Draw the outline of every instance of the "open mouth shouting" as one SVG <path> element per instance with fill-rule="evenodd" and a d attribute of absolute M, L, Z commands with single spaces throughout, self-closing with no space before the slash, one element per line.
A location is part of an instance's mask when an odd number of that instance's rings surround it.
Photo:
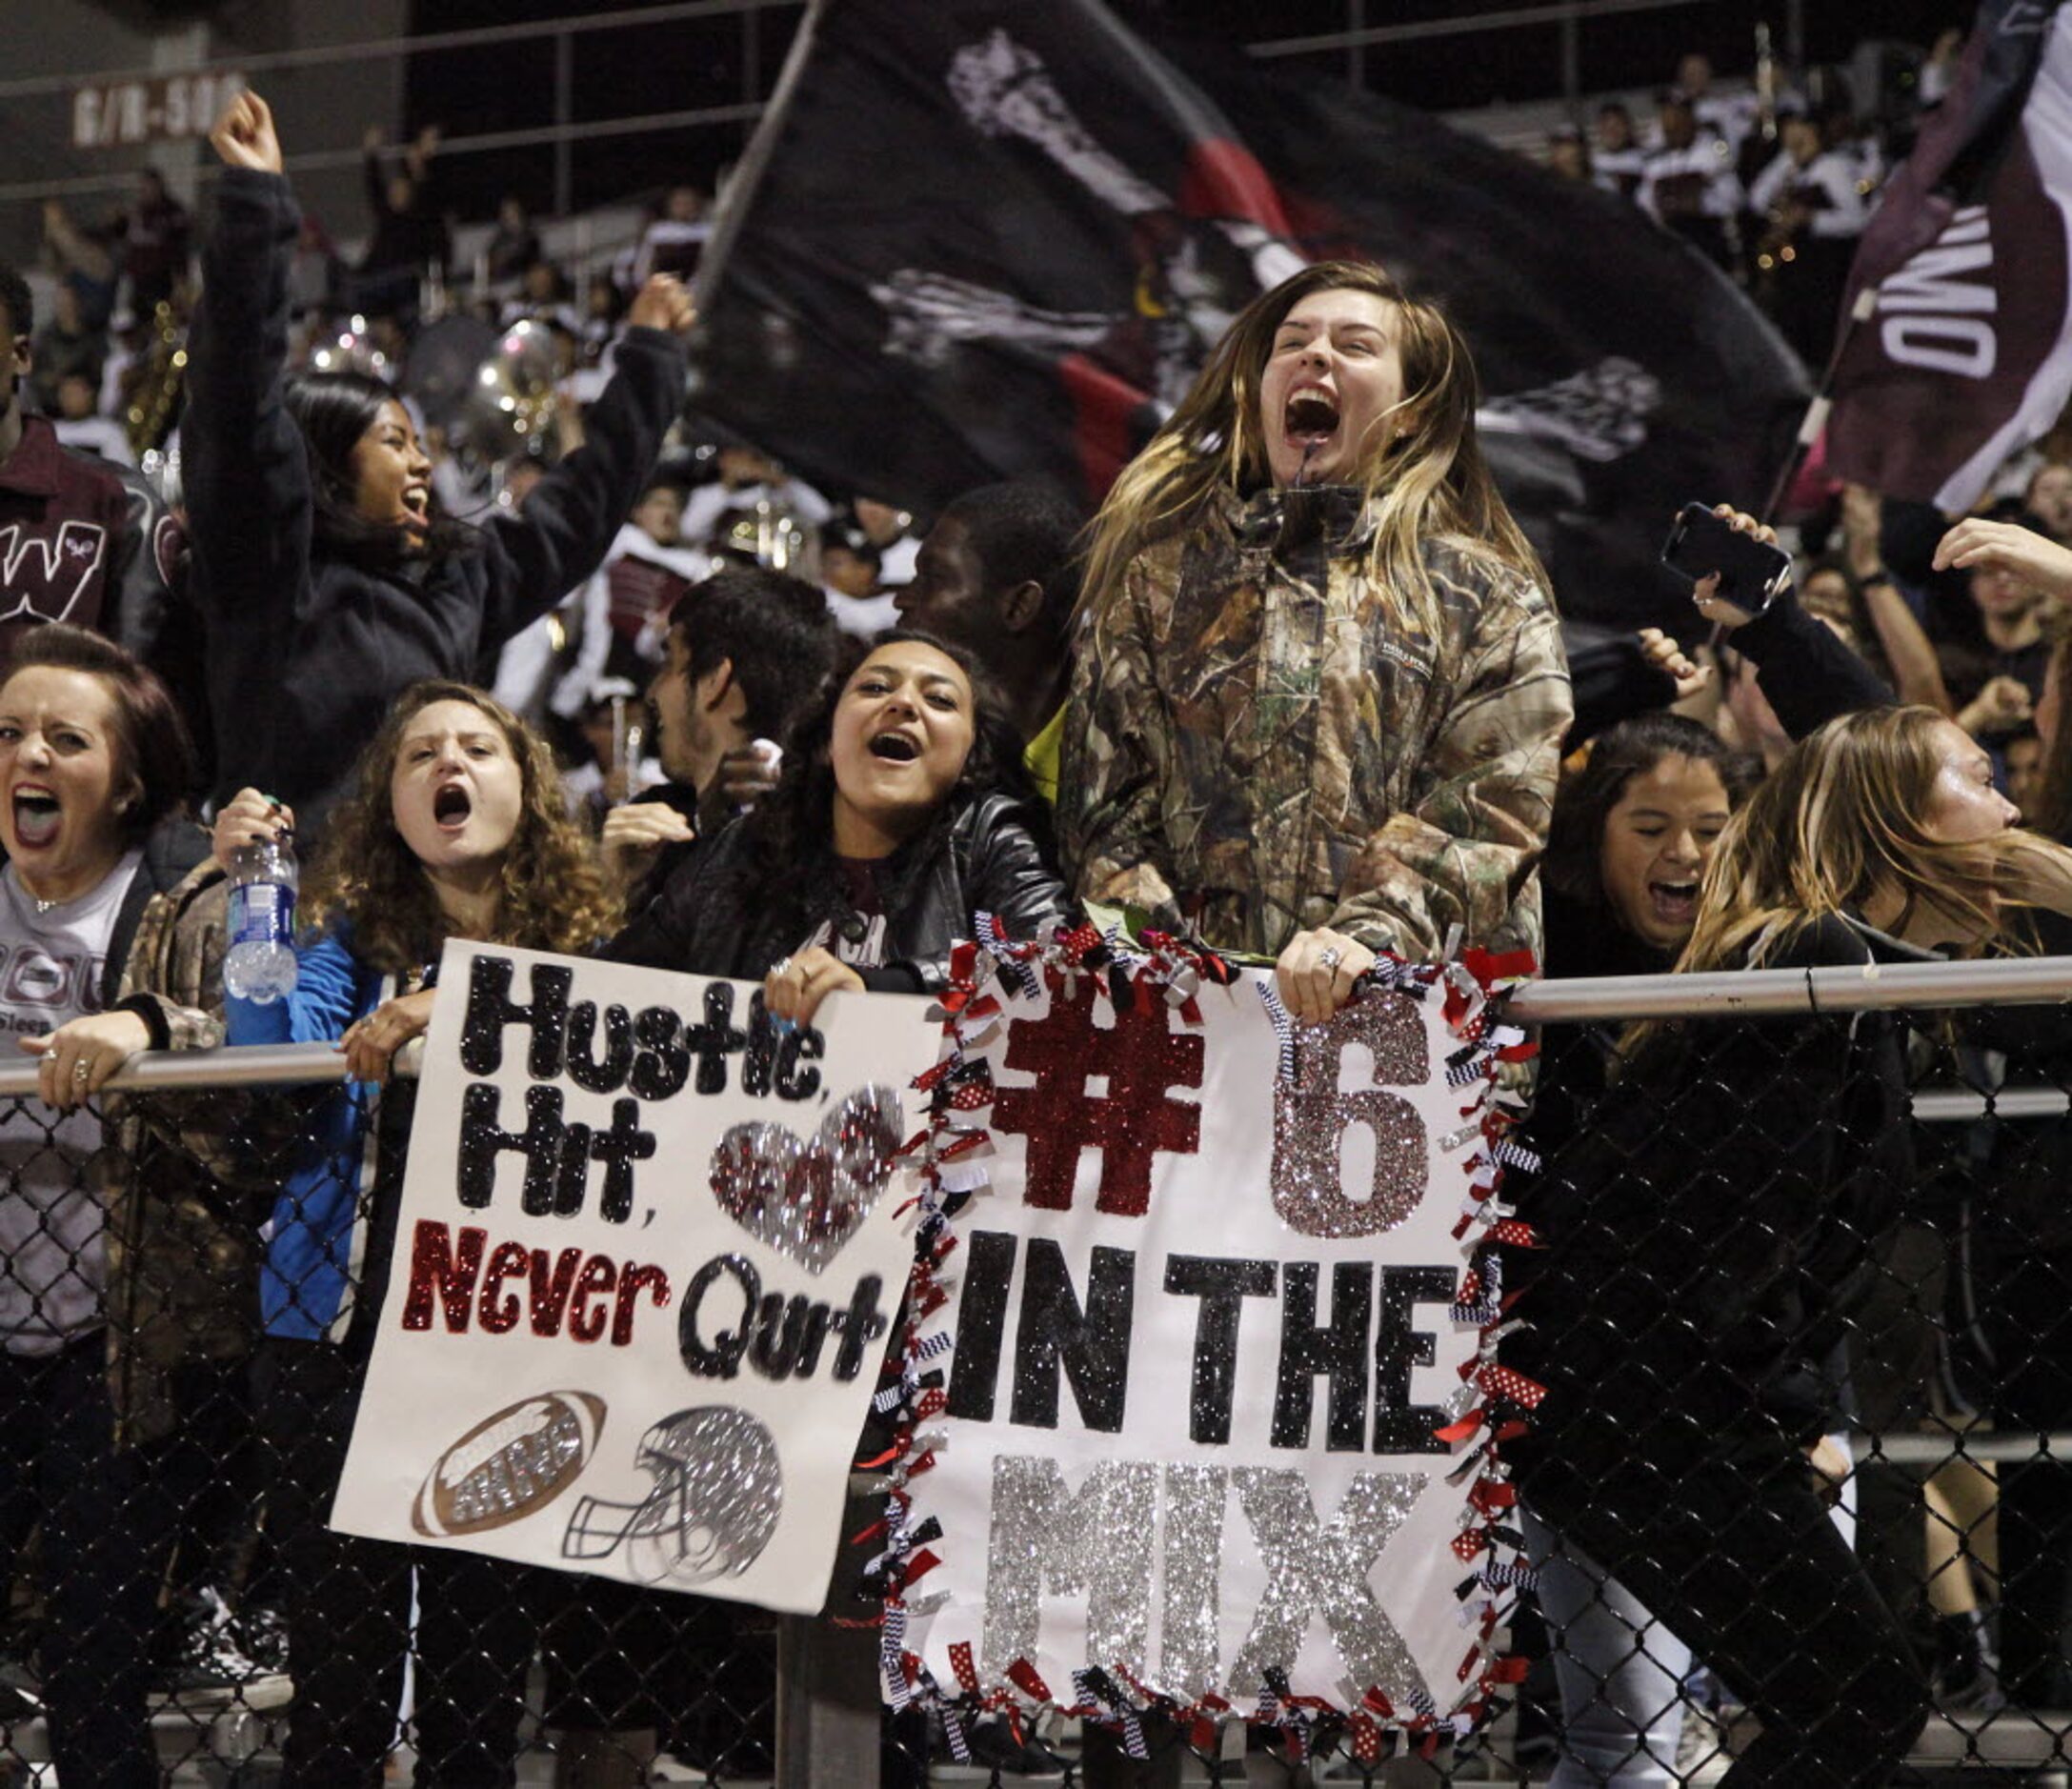
<path fill-rule="evenodd" d="M 16 786 L 11 797 L 11 811 L 14 835 L 18 848 L 30 851 L 46 848 L 55 841 L 63 819 L 61 803 L 55 792 L 40 784 L 25 783 Z"/>
<path fill-rule="evenodd" d="M 1306 458 L 1326 446 L 1337 432 L 1340 418 L 1340 409 L 1336 395 L 1319 384 L 1298 387 L 1290 394 L 1284 407 L 1283 431 L 1288 443 Z"/>
<path fill-rule="evenodd" d="M 450 782 L 440 787 L 433 795 L 433 815 L 435 825 L 444 833 L 457 833 L 465 828 L 473 812 L 473 798 L 467 787 L 459 782 Z"/>
<path fill-rule="evenodd" d="M 1694 924 L 1697 913 L 1700 885 L 1696 877 L 1686 880 L 1650 880 L 1647 885 L 1649 902 L 1656 918 L 1665 926 L 1686 929 Z"/>
<path fill-rule="evenodd" d="M 429 485 L 414 482 L 406 486 L 400 494 L 400 503 L 409 524 L 419 529 L 429 529 L 431 520 L 431 493 Z"/>
<path fill-rule="evenodd" d="M 868 743 L 868 750 L 874 758 L 892 763 L 913 763 L 921 755 L 919 743 L 909 734 L 894 731 L 886 731 L 874 735 Z"/>

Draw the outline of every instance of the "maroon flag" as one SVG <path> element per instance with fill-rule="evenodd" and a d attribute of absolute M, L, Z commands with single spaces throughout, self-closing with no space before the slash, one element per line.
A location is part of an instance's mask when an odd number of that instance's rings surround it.
<path fill-rule="evenodd" d="M 1835 472 L 1888 494 L 1961 513 L 1974 502 L 2002 461 L 2053 426 L 2072 393 L 2072 331 L 2066 208 L 2072 205 L 2072 30 L 2061 26 L 2058 0 L 1985 0 L 1948 97 L 1923 130 L 1914 152 L 1891 178 L 1852 269 L 1848 302 L 1875 288 L 1875 306 L 1848 331 L 1835 364 L 1827 457 Z"/>

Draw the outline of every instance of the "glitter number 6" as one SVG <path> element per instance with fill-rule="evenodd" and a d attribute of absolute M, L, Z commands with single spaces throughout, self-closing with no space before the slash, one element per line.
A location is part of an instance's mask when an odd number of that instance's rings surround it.
<path fill-rule="evenodd" d="M 1300 1235 L 1318 1237 L 1351 1237 L 1382 1234 L 1405 1221 L 1426 1190 L 1428 1157 L 1425 1127 L 1414 1105 L 1383 1088 L 1392 1085 L 1423 1085 L 1430 1074 L 1425 1028 L 1412 1002 L 1400 995 L 1376 995 L 1351 1003 L 1324 1024 L 1298 1024 L 1294 1080 L 1276 1083 L 1272 1186 L 1276 1214 Z M 1345 1133 L 1355 1122 L 1367 1125 L 1375 1141 L 1372 1183 L 1362 1197 L 1346 1196 L 1341 1154 Z M 1340 1092 L 1342 1056 L 1349 1044 L 1361 1044 L 1373 1054 L 1373 1086 Z"/>

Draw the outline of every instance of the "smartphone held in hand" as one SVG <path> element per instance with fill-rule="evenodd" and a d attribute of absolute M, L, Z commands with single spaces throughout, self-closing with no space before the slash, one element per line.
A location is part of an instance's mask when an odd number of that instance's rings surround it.
<path fill-rule="evenodd" d="M 1792 567 L 1789 555 L 1781 549 L 1739 531 L 1701 502 L 1691 502 L 1680 512 L 1662 552 L 1662 563 L 1693 584 L 1713 573 L 1720 575 L 1716 595 L 1750 613 L 1760 613 L 1788 585 Z"/>

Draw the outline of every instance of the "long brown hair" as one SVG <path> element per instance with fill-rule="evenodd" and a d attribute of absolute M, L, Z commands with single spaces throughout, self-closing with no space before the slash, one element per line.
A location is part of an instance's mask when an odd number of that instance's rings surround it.
<path fill-rule="evenodd" d="M 495 943 L 568 954 L 580 953 L 615 929 L 619 915 L 586 835 L 567 815 L 553 758 L 545 741 L 511 711 L 480 689 L 448 680 L 426 679 L 405 689 L 358 762 L 352 794 L 332 812 L 306 892 L 306 909 L 318 923 L 349 922 L 354 955 L 390 973 L 403 974 L 436 957 L 451 931 L 431 879 L 394 824 L 392 783 L 404 729 L 425 708 L 447 699 L 469 704 L 493 722 L 507 741 L 521 772 L 521 814 L 501 867 Z"/>
<path fill-rule="evenodd" d="M 1933 837 L 1922 825 L 1942 759 L 1939 733 L 1953 724 L 1932 708 L 1910 706 L 1860 711 L 1830 721 L 1795 745 L 1733 817 L 1716 845 L 1702 883 L 1698 922 L 1676 969 L 1683 973 L 1759 962 L 1805 925 L 1895 894 L 1903 902 L 1895 932 L 1923 907 L 1938 910 L 1981 942 L 2005 930 L 2007 907 L 2062 902 L 2072 890 L 2072 852 L 2021 828 L 1975 843 L 1953 843 Z"/>
<path fill-rule="evenodd" d="M 1150 541 L 1186 522 L 1217 487 L 1247 493 L 1272 478 L 1259 411 L 1261 380 L 1279 326 L 1299 300 L 1318 291 L 1348 290 L 1370 293 L 1392 306 L 1398 323 L 1406 424 L 1398 433 L 1369 443 L 1356 477 L 1376 515 L 1367 573 L 1378 589 L 1398 593 L 1425 632 L 1436 632 L 1437 606 L 1419 550 L 1424 540 L 1445 536 L 1462 551 L 1500 564 L 1544 584 L 1540 563 L 1497 490 L 1474 431 L 1479 386 L 1466 341 L 1436 305 L 1408 296 L 1387 271 L 1373 264 L 1335 260 L 1312 265 L 1254 300 L 1237 316 L 1171 418 L 1116 479 L 1093 525 L 1082 602 L 1097 601 L 1117 583 L 1130 560 Z"/>

